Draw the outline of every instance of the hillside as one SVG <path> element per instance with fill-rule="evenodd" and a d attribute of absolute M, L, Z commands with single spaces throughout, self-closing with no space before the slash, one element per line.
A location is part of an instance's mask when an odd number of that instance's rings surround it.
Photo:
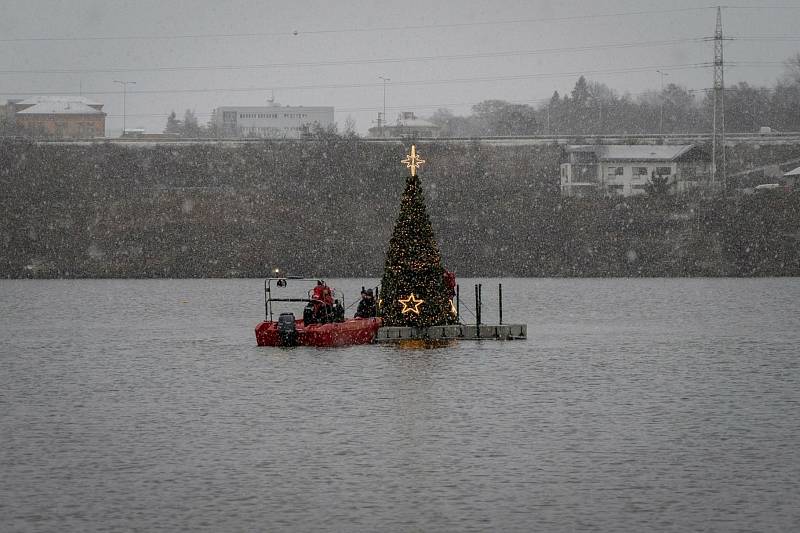
<path fill-rule="evenodd" d="M 260 277 L 276 267 L 291 273 L 331 276 L 378 276 L 382 272 L 384 252 L 399 206 L 406 171 L 399 162 L 407 148 L 401 144 L 374 144 L 332 135 L 307 143 L 268 142 L 244 145 L 166 145 L 131 147 L 108 144 L 78 145 L 42 145 L 19 141 L 0 143 L 0 244 L 0 276 L 11 278 L 38 277 Z M 494 147 L 481 144 L 420 143 L 418 148 L 428 162 L 421 173 L 429 211 L 446 265 L 460 276 L 735 276 L 800 275 L 800 196 L 797 192 L 723 198 L 562 199 L 558 195 L 558 168 L 562 149 L 557 146 Z M 781 146 L 733 153 L 731 159 L 741 168 L 799 156 L 799 148 Z"/>

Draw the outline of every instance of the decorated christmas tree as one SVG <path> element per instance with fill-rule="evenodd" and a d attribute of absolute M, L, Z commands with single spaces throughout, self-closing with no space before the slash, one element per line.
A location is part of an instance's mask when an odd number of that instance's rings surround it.
<path fill-rule="evenodd" d="M 453 323 L 455 319 L 450 299 L 451 291 L 445 280 L 445 270 L 441 263 L 441 256 L 426 209 L 420 180 L 416 171 L 425 161 L 421 159 L 412 145 L 410 154 L 402 161 L 411 171 L 406 180 L 406 186 L 401 201 L 400 211 L 389 243 L 381 285 L 380 302 L 380 312 L 385 326 L 402 326 L 423 327 Z"/>

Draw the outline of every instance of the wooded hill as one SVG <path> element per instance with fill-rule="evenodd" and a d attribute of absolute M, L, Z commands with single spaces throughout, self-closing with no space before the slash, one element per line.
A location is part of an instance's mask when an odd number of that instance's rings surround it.
<path fill-rule="evenodd" d="M 275 267 L 294 274 L 346 277 L 381 276 L 386 247 L 399 207 L 406 170 L 400 163 L 409 146 L 360 142 L 358 138 L 326 134 L 305 143 L 264 142 L 245 145 L 163 145 L 132 147 L 108 144 L 66 145 L 0 141 L 0 276 L 12 278 L 43 277 L 262 277 Z M 421 172 L 426 202 L 446 267 L 462 276 L 735 276 L 800 275 L 800 194 L 780 191 L 748 196 L 730 194 L 713 197 L 646 197 L 627 199 L 560 199 L 558 181 L 561 146 L 496 147 L 478 143 L 458 145 L 432 142 L 417 145 L 427 163 Z M 734 147 L 728 160 L 740 168 L 800 158 L 800 147 L 791 146 Z"/>

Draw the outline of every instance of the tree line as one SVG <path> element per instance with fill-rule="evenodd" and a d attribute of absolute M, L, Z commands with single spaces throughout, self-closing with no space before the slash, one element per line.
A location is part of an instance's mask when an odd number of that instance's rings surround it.
<path fill-rule="evenodd" d="M 560 95 L 556 90 L 548 101 L 536 106 L 511 103 L 500 100 L 487 100 L 474 106 L 470 116 L 456 116 L 446 109 L 439 109 L 429 119 L 440 126 L 444 136 L 467 137 L 514 135 L 574 135 L 688 133 L 708 132 L 712 130 L 713 96 L 711 91 L 695 91 L 671 82 L 659 90 L 650 90 L 638 95 L 620 94 L 603 83 L 588 80 L 580 75 L 569 94 Z M 730 132 L 758 132 L 761 127 L 768 127 L 775 131 L 800 131 L 800 53 L 786 61 L 785 72 L 773 87 L 756 87 L 744 82 L 725 88 L 723 97 L 724 101 L 726 130 Z"/>

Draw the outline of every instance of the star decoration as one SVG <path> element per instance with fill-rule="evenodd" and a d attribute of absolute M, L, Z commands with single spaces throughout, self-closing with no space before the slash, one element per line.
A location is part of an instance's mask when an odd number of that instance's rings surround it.
<path fill-rule="evenodd" d="M 400 161 L 406 164 L 407 168 L 411 169 L 411 176 L 416 176 L 416 170 L 425 163 L 425 160 L 418 156 L 416 152 L 415 145 L 412 145 L 411 149 L 411 153 L 404 159 Z"/>
<path fill-rule="evenodd" d="M 419 308 L 422 303 L 424 303 L 424 300 L 417 298 L 413 292 L 411 295 L 404 299 L 397 300 L 402 304 L 403 308 L 401 312 L 402 314 L 411 313 L 415 313 L 420 316 L 420 310 Z"/>

